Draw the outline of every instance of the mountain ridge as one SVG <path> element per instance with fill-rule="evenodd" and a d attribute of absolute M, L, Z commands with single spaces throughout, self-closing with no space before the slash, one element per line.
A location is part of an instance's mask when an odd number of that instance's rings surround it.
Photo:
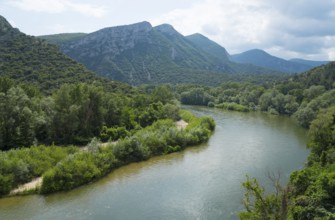
<path fill-rule="evenodd" d="M 253 49 L 237 54 L 231 55 L 231 59 L 236 62 L 241 63 L 247 63 L 263 67 L 272 69 L 283 72 L 294 73 L 301 73 L 313 68 L 314 67 L 319 66 L 314 64 L 324 64 L 328 62 L 324 62 L 310 61 L 300 59 L 286 60 L 272 55 L 260 49 Z"/>
<path fill-rule="evenodd" d="M 211 40 L 205 36 L 199 33 L 194 33 L 196 34 L 189 35 L 185 37 L 192 42 L 200 47 L 207 52 L 217 57 L 226 61 L 228 61 L 230 60 L 230 56 L 226 49 L 222 46 L 215 42 Z"/>
<path fill-rule="evenodd" d="M 191 73 L 200 71 L 215 74 L 221 77 L 220 74 L 235 74 L 239 73 L 248 74 L 254 73 L 259 74 L 273 73 L 280 74 L 276 71 L 250 65 L 239 64 L 233 63 L 229 60 L 228 53 L 224 48 L 204 36 L 202 41 L 207 41 L 208 44 L 215 45 L 224 57 L 211 52 L 204 47 L 196 43 L 189 38 L 184 36 L 174 29 L 174 27 L 168 24 L 164 24 L 153 27 L 149 22 L 144 21 L 135 24 L 104 28 L 76 39 L 59 44 L 63 52 L 77 61 L 83 64 L 89 69 L 100 75 L 132 84 L 155 83 L 188 83 L 187 78 L 192 78 Z M 204 76 L 199 82 L 201 83 L 207 78 Z M 199 73 L 198 77 L 202 78 Z"/>

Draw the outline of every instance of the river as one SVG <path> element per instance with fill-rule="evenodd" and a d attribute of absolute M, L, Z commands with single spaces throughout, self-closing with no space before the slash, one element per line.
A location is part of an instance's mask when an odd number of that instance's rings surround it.
<path fill-rule="evenodd" d="M 255 177 L 270 190 L 271 182 L 268 178 L 268 173 L 281 173 L 281 182 L 286 183 L 292 171 L 303 167 L 309 153 L 305 146 L 307 141 L 307 131 L 296 124 L 293 120 L 286 117 L 275 116 L 259 113 L 245 113 L 231 112 L 199 107 L 185 106 L 197 115 L 208 115 L 213 117 L 217 124 L 215 132 L 207 144 L 189 148 L 184 151 L 154 158 L 147 161 L 132 164 L 118 169 L 99 181 L 83 186 L 71 191 L 44 196 L 37 195 L 6 198 L 0 199 L 0 220 L 29 219 L 47 220 L 76 219 L 154 220 L 173 220 L 222 219 L 237 219 L 237 212 L 243 209 L 242 200 L 244 191 L 241 184 L 246 178 L 246 173 L 251 177 Z"/>

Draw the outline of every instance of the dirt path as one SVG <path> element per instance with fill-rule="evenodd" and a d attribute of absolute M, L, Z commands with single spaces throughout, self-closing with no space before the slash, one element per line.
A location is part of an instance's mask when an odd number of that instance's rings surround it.
<path fill-rule="evenodd" d="M 10 195 L 15 195 L 21 193 L 25 191 L 32 190 L 39 188 L 42 184 L 42 177 L 37 177 L 39 178 L 34 179 L 30 182 L 19 186 L 19 187 L 15 189 L 10 192 Z"/>

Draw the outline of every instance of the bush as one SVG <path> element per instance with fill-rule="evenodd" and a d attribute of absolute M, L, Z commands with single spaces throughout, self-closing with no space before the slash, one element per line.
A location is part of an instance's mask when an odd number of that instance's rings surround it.
<path fill-rule="evenodd" d="M 41 193 L 49 193 L 64 190 L 68 190 L 91 181 L 106 174 L 117 166 L 124 165 L 133 162 L 145 160 L 154 155 L 161 155 L 179 151 L 188 146 L 198 144 L 207 141 L 211 133 L 215 128 L 215 124 L 213 119 L 208 117 L 197 118 L 191 113 L 186 111 L 182 111 L 182 117 L 189 122 L 188 128 L 181 130 L 177 129 L 175 122 L 170 119 L 158 120 L 151 125 L 136 132 L 131 137 L 127 137 L 118 141 L 115 145 L 111 145 L 106 147 L 98 147 L 96 140 L 92 141 L 88 148 L 88 152 L 81 152 L 70 156 L 60 162 L 53 168 L 47 171 L 43 176 L 43 183 L 41 189 Z M 116 131 L 119 129 L 114 127 L 111 131 Z M 110 129 L 105 128 L 105 132 Z"/>
<path fill-rule="evenodd" d="M 130 132 L 124 127 L 110 128 L 105 127 L 107 126 L 103 126 L 102 130 L 100 134 L 100 136 L 101 140 L 105 142 L 106 141 L 110 140 L 115 141 L 121 138 L 126 138 L 124 137 L 130 136 Z"/>
<path fill-rule="evenodd" d="M 232 102 L 234 103 L 223 103 L 215 105 L 215 107 L 224 109 L 234 111 L 244 112 L 248 112 L 249 110 L 249 108 L 248 107 Z"/>
<path fill-rule="evenodd" d="M 47 171 L 43 176 L 43 181 L 41 189 L 41 193 L 45 194 L 64 190 L 69 190 L 76 187 L 92 181 L 106 174 L 112 170 L 116 165 L 117 161 L 112 153 L 104 151 L 100 151 L 95 153 L 89 152 L 81 152 L 74 155 L 70 155 L 65 159 L 60 162 L 53 168 Z"/>
<path fill-rule="evenodd" d="M 11 150 L 6 152 L 0 152 L 0 195 L 4 195 L 9 193 L 9 191 L 13 189 L 19 185 L 29 182 L 34 178 L 41 176 L 43 173 L 52 168 L 60 161 L 66 157 L 67 155 L 72 154 L 78 151 L 78 149 L 73 147 L 59 147 L 53 146 L 49 147 L 43 146 L 33 146 L 35 147 Z"/>

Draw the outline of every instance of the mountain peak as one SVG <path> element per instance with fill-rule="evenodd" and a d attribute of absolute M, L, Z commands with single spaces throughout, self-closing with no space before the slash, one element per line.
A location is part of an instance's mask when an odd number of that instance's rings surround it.
<path fill-rule="evenodd" d="M 93 33 L 100 32 L 104 31 L 102 32 L 108 31 L 115 32 L 124 31 L 129 32 L 127 31 L 136 32 L 147 32 L 151 30 L 152 30 L 152 26 L 149 22 L 145 21 L 141 22 L 135 23 L 134 24 L 124 25 L 119 26 L 111 27 L 104 28 Z"/>
<path fill-rule="evenodd" d="M 205 36 L 199 33 L 196 33 L 186 36 L 188 38 L 194 38 L 203 39 L 207 39 L 207 40 L 209 39 Z"/>
<path fill-rule="evenodd" d="M 265 51 L 260 49 L 253 49 L 249 50 L 243 53 L 251 53 L 249 54 L 253 53 L 251 54 L 267 55 L 271 55 L 269 54 Z"/>
<path fill-rule="evenodd" d="M 13 29 L 13 28 L 10 24 L 4 17 L 0 15 L 0 35 L 2 35 L 8 32 L 8 31 Z"/>
<path fill-rule="evenodd" d="M 298 73 L 303 72 L 308 70 L 312 67 L 303 63 L 294 62 L 283 59 L 269 54 L 263 50 L 257 49 L 253 49 L 242 53 L 233 55 L 231 56 L 233 61 L 239 63 L 246 63 L 271 69 L 282 72 L 291 73 Z"/>
<path fill-rule="evenodd" d="M 187 38 L 187 39 L 198 47 L 215 57 L 222 61 L 229 61 L 230 57 L 229 59 L 230 56 L 224 47 L 223 47 L 217 43 L 211 40 L 205 36 L 199 33 L 196 33 L 185 37 Z"/>

